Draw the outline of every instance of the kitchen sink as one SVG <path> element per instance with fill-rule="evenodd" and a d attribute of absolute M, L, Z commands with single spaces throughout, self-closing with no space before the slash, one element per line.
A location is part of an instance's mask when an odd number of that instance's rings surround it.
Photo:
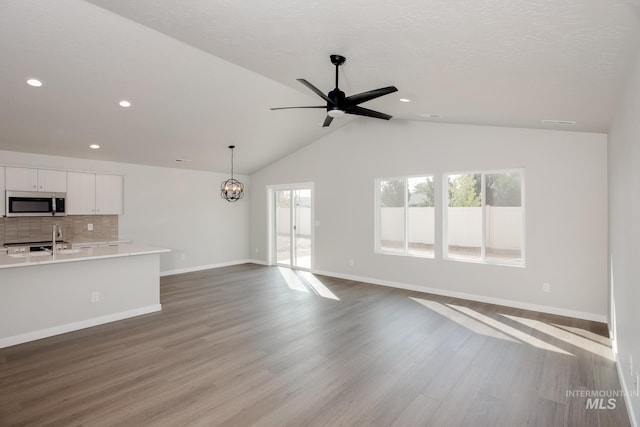
<path fill-rule="evenodd" d="M 51 252 L 45 251 L 34 251 L 32 252 L 28 252 L 16 254 L 8 254 L 10 257 L 15 258 L 38 257 L 52 256 Z M 59 255 L 75 254 L 82 251 L 82 249 L 75 248 L 77 249 L 61 249 L 56 252 Z"/>
<path fill-rule="evenodd" d="M 10 257 L 17 258 L 23 258 L 31 256 L 34 257 L 47 256 L 51 256 L 51 253 L 50 253 L 46 251 L 36 251 L 32 252 L 29 252 L 17 254 L 9 254 Z"/>

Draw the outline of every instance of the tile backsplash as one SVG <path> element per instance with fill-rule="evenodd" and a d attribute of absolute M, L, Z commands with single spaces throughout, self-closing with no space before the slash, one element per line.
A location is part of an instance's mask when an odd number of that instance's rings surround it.
<path fill-rule="evenodd" d="M 61 227 L 63 234 L 63 240 L 76 243 L 85 242 L 97 242 L 118 240 L 118 215 L 74 215 L 62 217 L 14 217 L 8 218 L 0 216 L 0 247 L 5 243 L 9 243 L 51 240 L 53 224 L 57 224 Z M 93 224 L 93 231 L 88 231 L 88 224 Z"/>

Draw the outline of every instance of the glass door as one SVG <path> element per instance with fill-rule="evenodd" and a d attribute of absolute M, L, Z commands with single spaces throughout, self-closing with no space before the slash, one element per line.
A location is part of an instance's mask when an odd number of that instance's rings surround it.
<path fill-rule="evenodd" d="M 278 190 L 274 192 L 275 196 L 275 234 L 276 256 L 276 263 L 280 265 L 292 265 L 291 248 L 292 250 L 291 239 L 292 235 L 291 218 L 292 213 L 291 206 L 291 190 Z"/>
<path fill-rule="evenodd" d="M 310 270 L 311 266 L 312 247 L 311 240 L 311 189 L 307 188 L 296 189 L 274 190 L 275 241 L 276 263 L 294 268 Z"/>

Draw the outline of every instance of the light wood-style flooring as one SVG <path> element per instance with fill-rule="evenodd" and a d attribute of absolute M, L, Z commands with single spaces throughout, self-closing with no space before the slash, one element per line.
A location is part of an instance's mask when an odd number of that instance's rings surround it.
<path fill-rule="evenodd" d="M 620 391 L 605 325 L 573 319 L 383 287 L 271 267 L 248 264 L 162 278 L 161 286 L 163 311 L 0 350 L 0 426 L 486 426 L 629 426 L 623 397 L 617 397 L 611 409 L 607 399 L 596 408 L 587 408 L 588 398 L 575 395 L 581 391 Z"/>

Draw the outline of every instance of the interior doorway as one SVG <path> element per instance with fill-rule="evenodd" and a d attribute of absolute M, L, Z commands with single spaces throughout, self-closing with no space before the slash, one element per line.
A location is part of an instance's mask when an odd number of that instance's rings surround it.
<path fill-rule="evenodd" d="M 275 264 L 297 269 L 311 270 L 313 261 L 312 257 L 313 253 L 312 190 L 311 186 L 299 187 L 293 187 L 272 189 L 272 204 L 273 208 L 272 215 L 273 220 L 271 237 L 272 235 L 273 261 L 275 257 Z"/>

